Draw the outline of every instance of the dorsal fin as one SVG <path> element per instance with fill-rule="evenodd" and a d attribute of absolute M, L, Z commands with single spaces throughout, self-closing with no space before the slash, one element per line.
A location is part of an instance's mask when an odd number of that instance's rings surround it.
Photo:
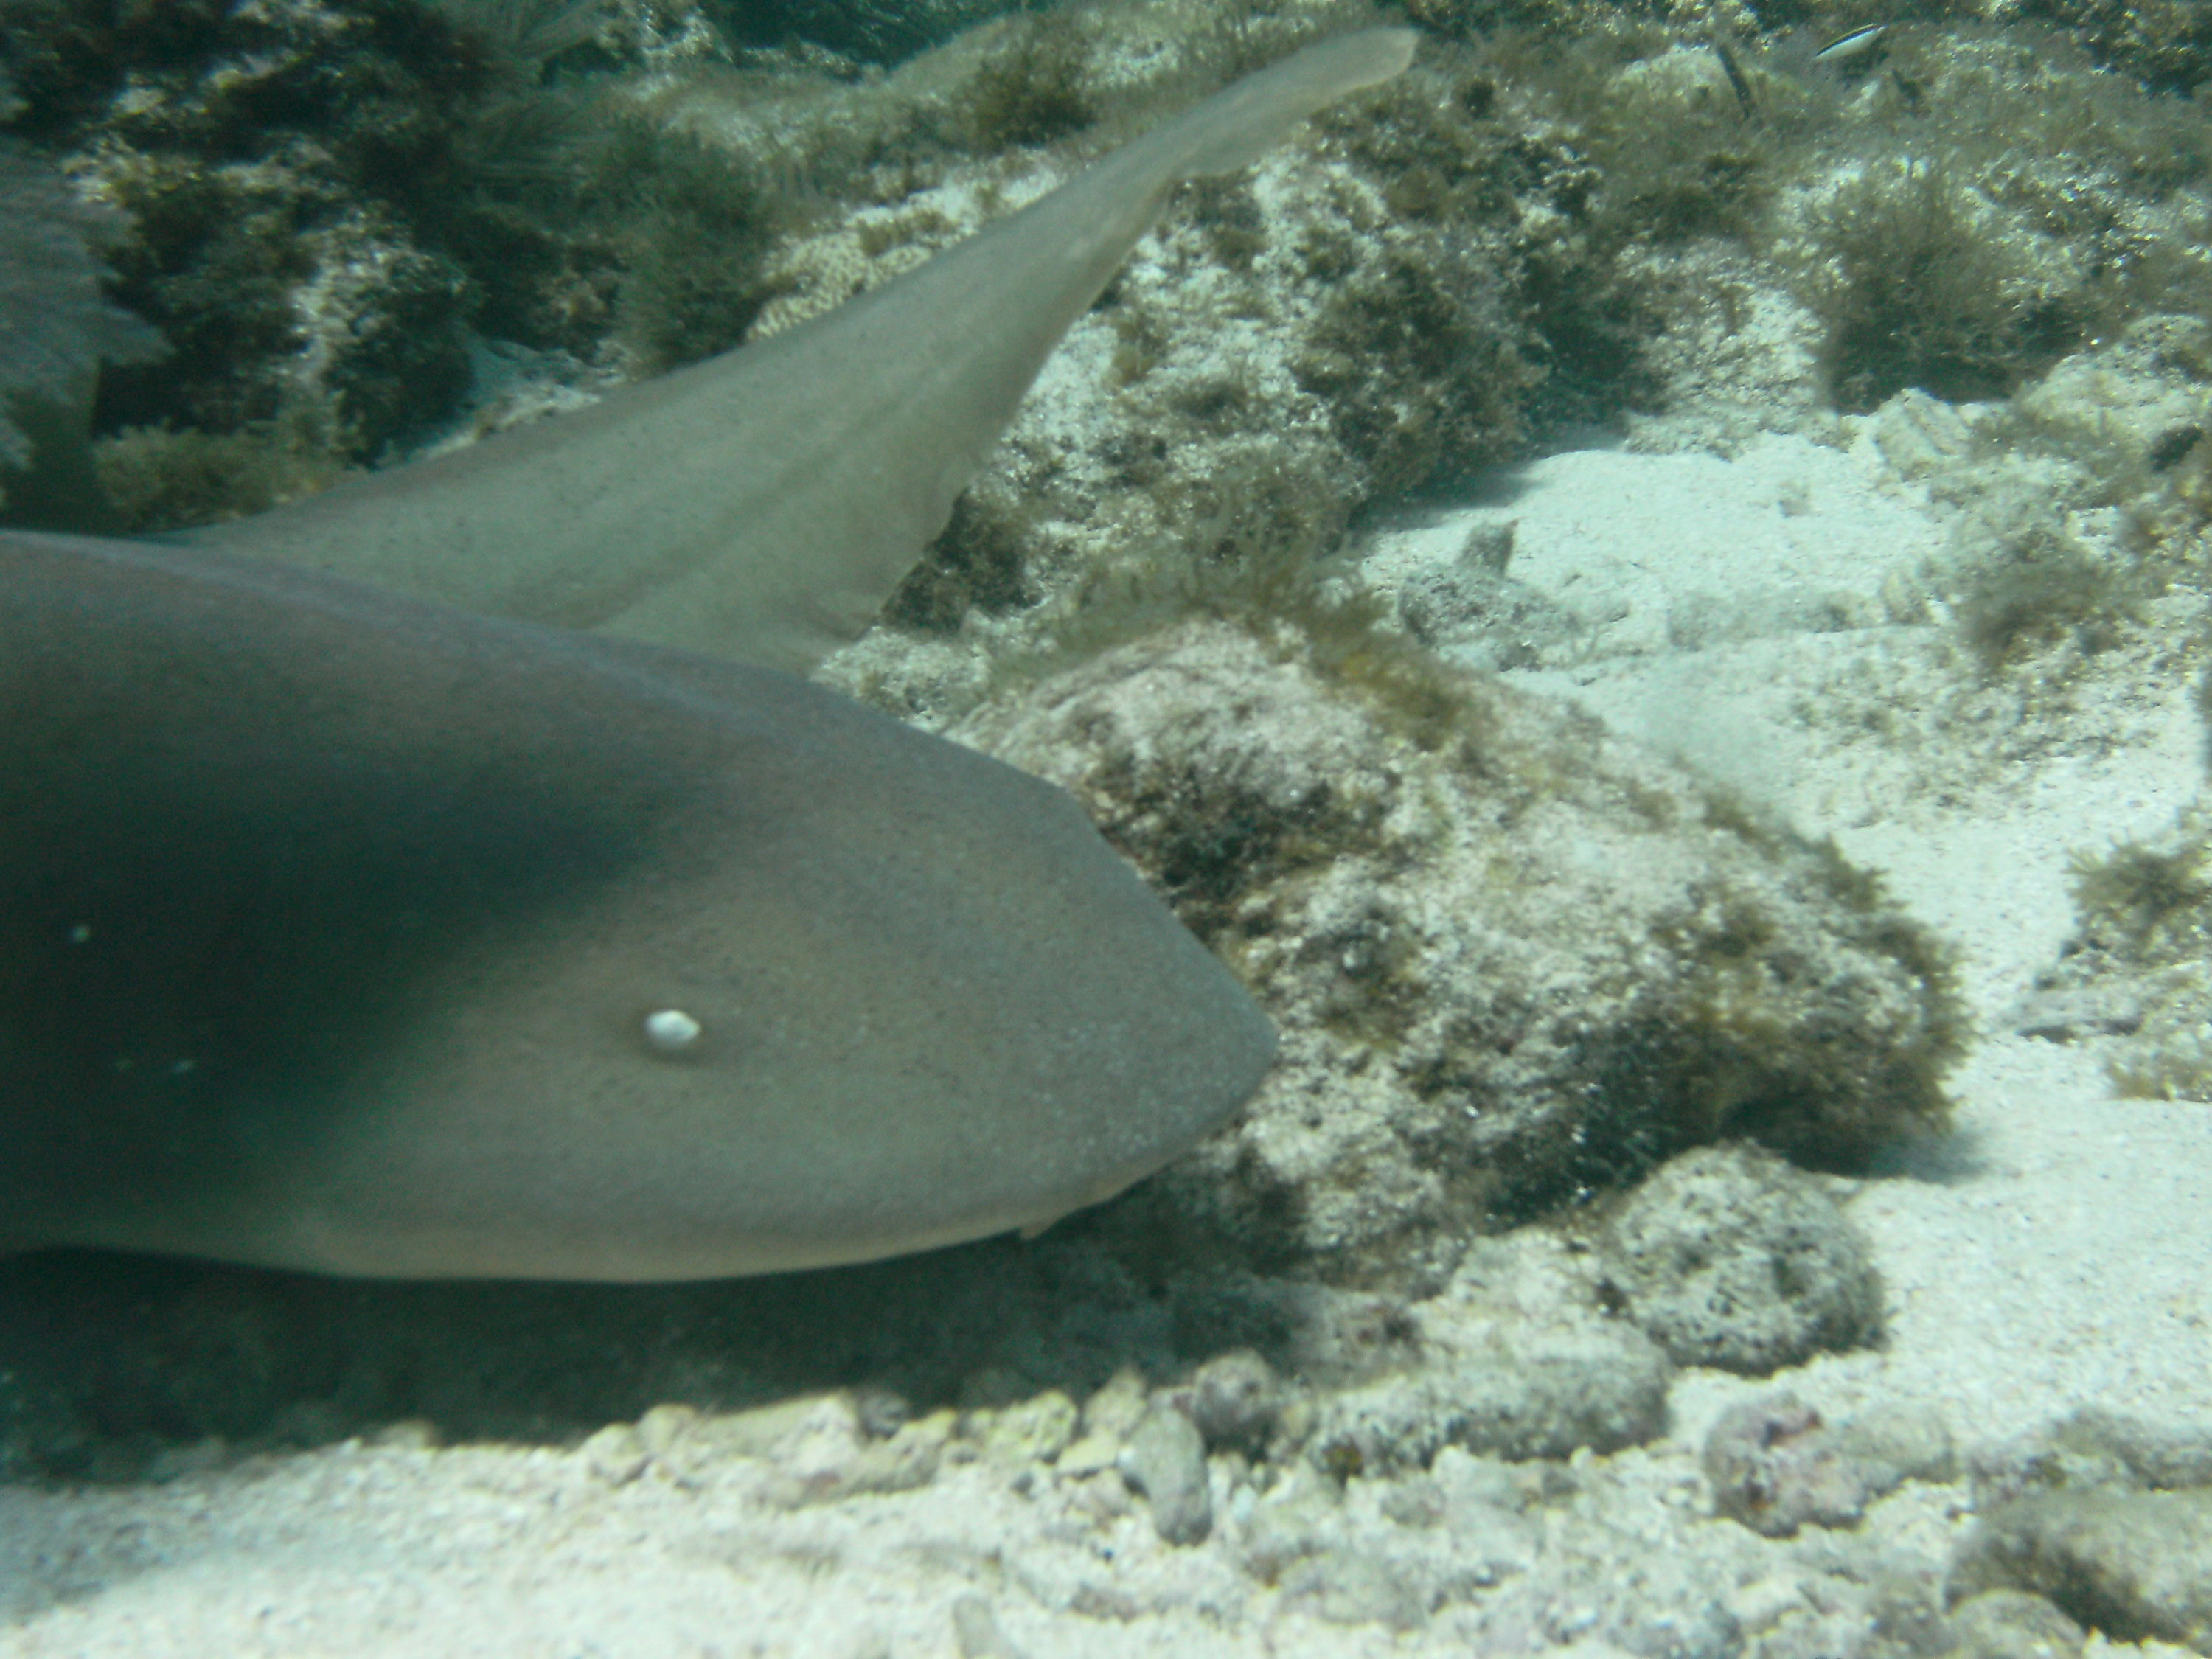
<path fill-rule="evenodd" d="M 1376 28 L 1325 41 L 1243 79 L 1108 156 L 1071 182 L 906 275 L 790 332 L 621 392 L 593 406 L 436 459 L 368 477 L 258 518 L 193 532 L 197 543 L 322 568 L 491 614 L 618 634 L 800 672 L 862 632 L 935 535 L 1058 340 L 1094 301 L 1182 179 L 1243 167 L 1309 114 L 1351 91 L 1395 76 L 1411 58 L 1413 33 Z"/>

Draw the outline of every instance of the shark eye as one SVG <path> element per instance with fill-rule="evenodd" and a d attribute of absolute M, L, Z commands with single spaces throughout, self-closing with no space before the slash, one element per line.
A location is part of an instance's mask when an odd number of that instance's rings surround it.
<path fill-rule="evenodd" d="M 691 1048 L 702 1036 L 702 1027 L 696 1018 L 680 1009 L 663 1008 L 647 1014 L 642 1020 L 642 1031 L 647 1044 L 656 1051 L 666 1054 L 682 1053 Z"/>

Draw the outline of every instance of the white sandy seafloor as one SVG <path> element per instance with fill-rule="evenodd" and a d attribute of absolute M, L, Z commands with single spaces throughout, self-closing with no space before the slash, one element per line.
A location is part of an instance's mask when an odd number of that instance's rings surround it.
<path fill-rule="evenodd" d="M 0 1655 L 720 1656 L 1146 1656 L 1601 1652 L 1717 1656 L 1792 1615 L 1818 1625 L 1823 1573 L 1936 1572 L 1970 1518 L 1965 1483 L 1908 1482 L 1850 1528 L 1784 1547 L 1713 1516 L 1697 1452 L 1718 1411 L 1785 1386 L 1834 1420 L 1899 1403 L 1936 1407 L 1968 1452 L 2093 1405 L 2169 1424 L 2212 1418 L 2212 1107 L 2113 1098 L 2094 1047 L 2012 1036 L 2006 1015 L 2070 931 L 2068 854 L 2159 830 L 2201 792 L 2204 756 L 2189 684 L 2122 675 L 2088 723 L 2103 732 L 1999 767 L 1853 728 L 1852 697 L 1911 708 L 1942 620 L 1897 597 L 1947 538 L 1947 519 L 1865 443 L 1767 435 L 1715 455 L 1580 452 L 1538 463 L 1478 508 L 1382 538 L 1371 560 L 1417 563 L 1511 520 L 1514 579 L 1576 618 L 1583 644 L 1511 674 L 1526 687 L 1574 697 L 1626 732 L 1678 751 L 1881 872 L 1910 909 L 1954 945 L 1983 1034 L 1954 1079 L 1961 1133 L 1944 1166 L 1864 1182 L 1848 1207 L 1872 1240 L 1888 1292 L 1887 1342 L 1759 1381 L 1690 1370 L 1674 1384 L 1669 1437 L 1609 1460 L 1577 1459 L 1577 1494 L 1528 1518 L 1424 1532 L 1376 1483 L 1352 1482 L 1338 1557 L 1271 1583 L 1248 1565 L 1269 1502 L 1220 1492 L 1214 1536 L 1192 1548 L 1166 1545 L 1110 1473 L 978 1455 L 916 1489 L 795 1504 L 792 1495 L 856 1453 L 850 1407 L 821 1401 L 762 1436 L 763 1456 L 651 1457 L 653 1436 L 603 1437 L 577 1450 L 356 1443 L 212 1468 L 156 1486 L 72 1492 L 0 1489 Z M 1393 1601 L 1392 1553 L 1449 1548 L 1462 1589 L 1433 1613 Z M 1440 1455 L 1431 1490 L 1449 1508 L 1496 1474 L 1453 1449 Z"/>
<path fill-rule="evenodd" d="M 1844 659 L 1898 677 L 1899 698 L 1914 690 L 1883 629 L 1760 640 L 1574 671 L 1534 671 L 1514 678 L 1563 690 L 1617 726 L 1665 744 L 1784 808 L 1797 828 L 1835 841 L 1959 951 L 1962 985 L 1983 1027 L 1973 1053 L 1953 1079 L 1961 1134 L 1960 1167 L 1937 1178 L 1875 1181 L 1850 1206 L 1876 1243 L 1890 1297 L 1887 1349 L 1814 1361 L 1790 1379 L 1799 1393 L 1841 1414 L 1881 1397 L 1938 1404 L 1969 1437 L 2014 1435 L 2079 1403 L 2167 1419 L 2212 1415 L 2212 1115 L 2203 1104 L 2114 1098 L 2094 1045 L 2060 1045 L 2010 1035 L 2006 1017 L 2074 929 L 2069 855 L 2163 830 L 2202 791 L 2205 751 L 2191 684 L 2177 680 L 2113 717 L 2118 744 L 2102 755 L 2060 754 L 1973 789 L 1956 805 L 1921 799 L 1885 808 L 1867 775 L 1877 767 L 1847 750 L 1813 758 L 1790 711 Z M 1676 555 L 1644 539 L 1672 501 L 1684 502 L 1680 533 L 1712 538 L 1679 566 L 1702 573 L 1723 553 L 1780 586 L 1818 586 L 1838 575 L 1837 560 L 1866 559 L 1860 583 L 1878 586 L 1881 558 L 1912 559 L 1919 514 L 1905 492 L 1883 492 L 1875 466 L 1792 437 L 1769 440 L 1732 464 L 1702 456 L 1571 455 L 1548 464 L 1560 477 L 1636 486 L 1605 499 L 1597 489 L 1556 492 L 1586 545 L 1650 546 L 1655 562 Z M 1676 1390 L 1676 1431 L 1690 1434 L 1741 1384 L 1694 1372 Z M 1808 489 L 1815 507 L 1781 510 Z"/>

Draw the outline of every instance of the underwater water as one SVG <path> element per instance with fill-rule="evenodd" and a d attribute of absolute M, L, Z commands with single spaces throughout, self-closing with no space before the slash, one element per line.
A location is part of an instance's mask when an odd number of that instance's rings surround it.
<path fill-rule="evenodd" d="M 0 1259 L 0 1654 L 1528 1654 L 1561 1647 L 1655 1658 L 2212 1650 L 2212 900 L 2203 811 L 2207 556 L 2212 550 L 2212 33 L 2189 5 L 1748 9 L 1422 2 L 1413 67 L 1315 114 L 1246 169 L 1188 182 L 1057 348 L 923 557 L 817 683 L 1059 785 L 1269 1017 L 1278 1060 L 1234 1116 L 1152 1177 L 1043 1231 L 812 1272 L 667 1285 L 354 1278 L 83 1249 Z M 363 469 L 396 470 L 787 331 L 913 269 L 1236 76 L 1372 18 L 1349 7 L 1120 1 L 1062 11 L 743 15 L 713 4 L 265 4 L 125 10 L 0 0 L 0 380 L 8 525 L 146 537 L 258 514 Z M 10 963 L 0 1065 L 37 994 Z"/>

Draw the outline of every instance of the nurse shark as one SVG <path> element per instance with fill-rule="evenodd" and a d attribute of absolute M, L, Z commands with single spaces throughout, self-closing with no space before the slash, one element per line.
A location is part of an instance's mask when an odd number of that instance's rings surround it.
<path fill-rule="evenodd" d="M 1234 84 L 943 255 L 813 322 L 543 423 L 248 520 L 155 543 L 0 532 L 0 1238 L 13 1246 L 105 1245 L 349 1274 L 638 1280 L 742 1275 L 867 1260 L 1050 1223 L 1157 1169 L 1224 1121 L 1260 1085 L 1275 1049 L 1266 1016 L 1051 785 L 888 719 L 797 676 L 866 626 L 937 532 L 1058 339 L 1094 301 L 1180 180 L 1242 168 L 1312 111 L 1406 67 L 1413 33 L 1376 28 L 1322 42 Z"/>

